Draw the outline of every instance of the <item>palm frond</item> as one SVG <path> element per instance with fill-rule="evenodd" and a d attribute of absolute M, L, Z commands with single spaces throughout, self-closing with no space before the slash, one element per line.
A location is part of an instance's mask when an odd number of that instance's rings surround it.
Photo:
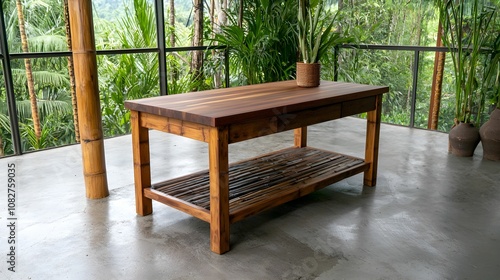
<path fill-rule="evenodd" d="M 72 106 L 70 102 L 57 100 L 41 100 L 37 102 L 40 118 L 43 119 L 51 115 L 57 114 L 59 115 L 72 114 Z M 21 120 L 26 119 L 30 119 L 32 114 L 31 109 L 31 105 L 29 100 L 22 100 L 16 102 L 16 106 L 18 113 L 18 115 Z"/>
<path fill-rule="evenodd" d="M 32 73 L 35 84 L 37 84 L 42 87 L 49 85 L 53 87 L 60 88 L 69 88 L 69 75 L 51 71 L 33 71 Z M 19 87 L 23 87 L 27 82 L 25 69 L 13 68 L 12 71 L 13 78 L 13 82 Z"/>
<path fill-rule="evenodd" d="M 42 133 L 40 138 L 36 137 L 32 124 L 20 123 L 20 131 L 22 142 L 24 142 L 25 150 L 37 150 L 45 148 L 49 146 L 49 138 L 51 137 L 49 129 L 42 129 Z"/>
<path fill-rule="evenodd" d="M 50 85 L 51 87 L 60 88 L 69 88 L 69 77 L 67 74 L 57 73 L 59 72 L 45 71 L 33 71 L 33 76 L 35 83 L 44 86 Z"/>
<path fill-rule="evenodd" d="M 43 117 L 56 114 L 61 115 L 73 114 L 72 113 L 72 104 L 65 101 L 55 100 L 42 100 L 38 101 L 38 106 L 41 116 Z"/>
<path fill-rule="evenodd" d="M 6 114 L 0 113 L 0 126 L 1 130 L 7 132 L 7 133 L 11 133 L 10 123 L 9 118 Z"/>
<path fill-rule="evenodd" d="M 65 36 L 49 34 L 47 35 L 35 36 L 29 37 L 29 45 L 30 51 L 35 52 L 40 52 L 63 51 L 67 51 L 67 44 Z"/>
<path fill-rule="evenodd" d="M 153 7 L 147 0 L 134 0 L 133 7 L 126 7 L 126 16 L 119 21 L 119 25 L 124 32 L 120 33 L 121 42 L 125 48 L 133 48 L 156 47 L 156 24 L 154 20 L 155 14 Z"/>

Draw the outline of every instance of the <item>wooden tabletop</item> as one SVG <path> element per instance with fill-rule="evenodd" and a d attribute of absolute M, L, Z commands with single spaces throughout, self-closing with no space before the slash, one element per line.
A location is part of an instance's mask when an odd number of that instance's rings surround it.
<path fill-rule="evenodd" d="M 320 107 L 346 101 L 355 100 L 388 92 L 388 87 L 325 81 L 321 81 L 320 87 L 310 88 L 302 88 L 297 86 L 295 80 L 285 81 L 211 90 L 174 95 L 156 97 L 129 101 L 125 101 L 125 107 L 131 110 L 149 113 L 162 116 L 211 126 L 218 127 L 258 118 L 269 117 L 280 114 Z"/>

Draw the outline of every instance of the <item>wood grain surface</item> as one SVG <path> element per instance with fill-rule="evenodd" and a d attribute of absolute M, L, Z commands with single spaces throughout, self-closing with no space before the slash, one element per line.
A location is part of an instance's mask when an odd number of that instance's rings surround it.
<path fill-rule="evenodd" d="M 315 88 L 302 88 L 297 86 L 295 80 L 269 83 L 188 93 L 184 94 L 156 97 L 125 102 L 125 107 L 128 109 L 210 126 L 218 127 L 266 117 L 270 117 L 287 113 L 315 108 L 382 94 L 388 91 L 388 87 L 326 81 L 322 81 L 320 86 Z"/>

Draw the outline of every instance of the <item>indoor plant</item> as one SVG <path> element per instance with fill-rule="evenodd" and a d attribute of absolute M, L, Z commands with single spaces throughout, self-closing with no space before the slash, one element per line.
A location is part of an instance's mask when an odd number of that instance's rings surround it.
<path fill-rule="evenodd" d="M 315 87 L 319 85 L 320 81 L 320 66 L 319 61 L 328 50 L 339 44 L 349 42 L 349 38 L 342 36 L 340 32 L 334 28 L 338 12 L 338 10 L 330 20 L 327 16 L 324 0 L 299 0 L 298 15 L 298 31 L 297 33 L 299 46 L 300 60 L 297 64 L 297 85 L 304 87 Z"/>
<path fill-rule="evenodd" d="M 462 0 L 438 0 L 443 29 L 443 42 L 450 50 L 455 81 L 455 116 L 454 125 L 449 134 L 449 145 L 451 153 L 458 156 L 472 156 L 476 147 L 480 140 L 478 126 L 484 106 L 485 97 L 484 92 L 478 88 L 478 71 L 480 64 L 480 57 L 487 38 L 491 32 L 489 28 L 495 11 L 494 7 L 482 6 L 479 0 L 466 1 Z"/>

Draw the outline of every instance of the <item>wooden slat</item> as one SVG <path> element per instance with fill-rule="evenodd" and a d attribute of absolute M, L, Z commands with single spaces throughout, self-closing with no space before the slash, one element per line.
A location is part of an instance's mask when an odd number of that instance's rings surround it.
<path fill-rule="evenodd" d="M 141 113 L 141 126 L 144 127 L 153 129 L 194 139 L 199 141 L 208 142 L 209 136 L 209 127 L 199 124 L 186 121 L 176 120 L 178 119 L 167 118 L 147 113 Z"/>
<path fill-rule="evenodd" d="M 345 178 L 369 169 L 369 164 L 361 159 L 318 149 L 307 147 L 305 148 L 290 148 L 268 154 L 229 165 L 229 219 L 231 223 L 235 222 L 257 213 L 305 195 Z M 194 205 L 199 209 L 211 210 L 209 190 L 210 186 L 208 171 L 202 171 L 192 175 L 160 183 L 153 186 L 158 195 L 164 194 L 168 197 L 174 197 L 179 200 L 175 203 L 184 203 L 183 209 Z M 182 181 L 189 183 L 180 189 L 177 184 Z"/>
<path fill-rule="evenodd" d="M 196 205 L 188 203 L 173 196 L 167 195 L 154 189 L 148 188 L 144 190 L 144 195 L 148 198 L 153 199 L 157 201 L 165 204 L 176 209 L 184 212 L 200 219 L 206 222 L 210 223 L 210 212 L 206 209 L 200 207 Z"/>
<path fill-rule="evenodd" d="M 315 88 L 301 88 L 296 85 L 296 81 L 286 81 L 197 92 L 177 95 L 164 96 L 125 102 L 125 106 L 129 109 L 210 126 L 224 126 L 262 118 L 271 117 L 289 112 L 296 112 L 330 105 L 377 95 L 388 91 L 388 87 L 355 84 L 326 81 L 322 81 L 320 86 Z"/>
<path fill-rule="evenodd" d="M 231 213 L 230 218 L 231 223 L 239 221 L 263 211 L 296 199 L 309 194 L 339 181 L 364 171 L 369 168 L 367 163 L 354 165 L 348 169 L 342 171 L 334 176 L 327 174 L 309 179 L 303 182 L 300 187 L 291 188 L 286 192 L 280 192 L 278 191 L 273 194 L 267 194 L 266 199 L 260 200 L 252 204 L 248 203 Z"/>

